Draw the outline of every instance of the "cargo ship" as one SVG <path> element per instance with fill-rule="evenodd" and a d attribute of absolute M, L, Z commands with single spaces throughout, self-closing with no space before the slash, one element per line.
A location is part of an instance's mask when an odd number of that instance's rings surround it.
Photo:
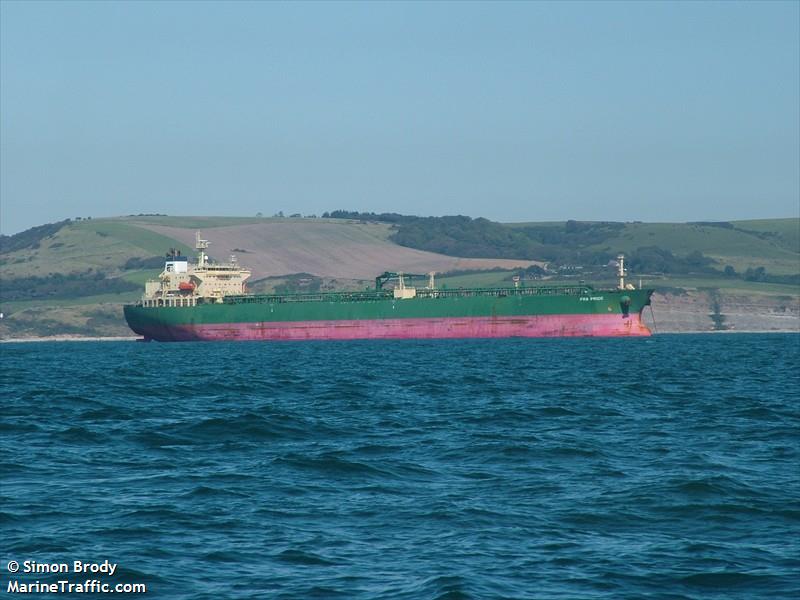
<path fill-rule="evenodd" d="M 614 289 L 596 289 L 589 285 L 527 286 L 516 277 L 509 287 L 458 289 L 436 288 L 434 273 L 429 273 L 423 287 L 415 287 L 413 275 L 386 272 L 376 278 L 375 288 L 363 291 L 279 294 L 249 294 L 245 285 L 252 272 L 240 266 L 233 256 L 228 263 L 212 262 L 206 252 L 209 242 L 196 234 L 197 262 L 192 264 L 176 250 L 168 253 L 163 270 L 158 279 L 146 282 L 144 295 L 138 303 L 124 306 L 124 314 L 129 327 L 147 341 L 317 340 L 538 337 L 649 336 L 651 332 L 642 321 L 642 310 L 649 304 L 653 290 L 637 289 L 625 281 L 624 256 L 618 256 L 618 286 Z"/>

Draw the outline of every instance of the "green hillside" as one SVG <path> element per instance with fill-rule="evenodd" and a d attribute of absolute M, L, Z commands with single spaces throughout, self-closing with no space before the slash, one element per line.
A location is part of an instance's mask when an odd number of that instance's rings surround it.
<path fill-rule="evenodd" d="M 695 224 L 657 224 L 635 223 L 626 224 L 619 234 L 590 248 L 600 249 L 607 248 L 631 254 L 638 248 L 655 245 L 670 250 L 677 255 L 687 255 L 693 252 L 699 252 L 717 261 L 721 266 L 731 265 L 738 271 L 764 266 L 768 272 L 781 275 L 800 273 L 800 219 L 781 219 L 781 220 L 736 222 L 731 223 L 732 228 Z"/>
<path fill-rule="evenodd" d="M 520 273 L 530 286 L 547 281 L 585 281 L 613 285 L 613 270 L 606 263 L 622 251 L 628 257 L 632 280 L 663 289 L 719 289 L 747 295 L 798 296 L 800 287 L 800 218 L 708 223 L 583 223 L 579 222 L 502 224 L 468 217 L 426 218 L 336 211 L 321 218 L 195 217 L 145 215 L 53 223 L 0 239 L 0 337 L 61 334 L 125 335 L 129 332 L 121 318 L 121 304 L 139 298 L 145 281 L 159 274 L 165 251 L 172 247 L 191 257 L 194 230 L 221 230 L 207 234 L 221 255 L 236 249 L 242 263 L 268 264 L 279 254 L 278 270 L 252 286 L 259 290 L 291 290 L 297 278 L 292 273 L 310 274 L 321 288 L 344 287 L 355 289 L 369 284 L 371 271 L 349 280 L 331 270 L 331 261 L 315 260 L 327 254 L 335 255 L 337 268 L 346 261 L 356 273 L 359 265 L 397 261 L 415 265 L 411 270 L 424 273 L 426 260 L 442 271 L 442 254 L 474 258 L 460 259 L 458 272 L 437 275 L 439 285 L 450 287 L 509 285 L 513 276 Z M 547 262 L 547 271 L 532 266 L 526 269 L 496 268 L 502 264 L 516 264 L 502 259 L 526 259 Z M 268 237 L 258 256 L 237 241 L 255 244 Z"/>
<path fill-rule="evenodd" d="M 398 244 L 414 248 L 460 256 L 519 258 L 546 261 L 553 265 L 595 267 L 606 264 L 622 251 L 646 272 L 696 274 L 713 274 L 713 270 L 722 273 L 727 265 L 739 273 L 760 268 L 770 277 L 797 275 L 800 271 L 800 218 L 733 222 L 662 223 L 580 222 L 541 223 L 537 222 L 505 224 L 462 216 L 436 217 L 419 217 L 386 213 L 382 214 L 334 211 L 323 216 L 345 219 L 373 220 L 391 225 L 393 229 L 390 239 Z"/>
<path fill-rule="evenodd" d="M 121 219 L 99 219 L 67 223 L 55 233 L 40 240 L 33 241 L 27 247 L 8 253 L 0 251 L 0 266 L 3 278 L 13 278 L 27 276 L 45 276 L 57 273 L 68 274 L 99 270 L 110 275 L 120 271 L 127 260 L 138 257 L 143 258 L 163 255 L 168 248 L 175 247 L 185 253 L 192 253 L 191 249 L 175 240 L 128 223 Z"/>

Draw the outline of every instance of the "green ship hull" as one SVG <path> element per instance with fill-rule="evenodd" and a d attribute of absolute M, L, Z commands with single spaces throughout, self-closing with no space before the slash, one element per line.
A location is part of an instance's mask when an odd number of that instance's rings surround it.
<path fill-rule="evenodd" d="M 641 320 L 642 309 L 650 303 L 651 290 L 596 290 L 589 286 L 562 286 L 448 290 L 421 289 L 414 298 L 395 298 L 391 291 L 318 294 L 232 296 L 185 306 L 178 299 L 160 306 L 127 305 L 124 310 L 126 319 L 132 330 L 148 340 L 167 341 L 357 339 L 601 336 L 645 336 L 651 333 Z"/>

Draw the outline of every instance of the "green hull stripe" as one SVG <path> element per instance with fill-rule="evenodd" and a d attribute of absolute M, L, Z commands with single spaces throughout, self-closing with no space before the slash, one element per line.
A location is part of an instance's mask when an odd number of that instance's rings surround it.
<path fill-rule="evenodd" d="M 530 316 L 534 315 L 623 314 L 623 298 L 630 301 L 628 311 L 634 314 L 640 312 L 648 303 L 652 290 L 608 291 L 592 290 L 591 295 L 477 296 L 454 296 L 433 298 L 393 299 L 379 299 L 358 301 L 278 302 L 254 302 L 207 304 L 191 307 L 145 307 L 130 305 L 125 307 L 125 316 L 129 323 L 172 325 L 308 321 L 321 320 L 363 320 L 378 319 Z"/>

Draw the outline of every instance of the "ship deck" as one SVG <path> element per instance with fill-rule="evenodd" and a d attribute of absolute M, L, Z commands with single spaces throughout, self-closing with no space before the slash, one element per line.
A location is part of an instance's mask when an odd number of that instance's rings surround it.
<path fill-rule="evenodd" d="M 580 296 L 596 292 L 593 287 L 586 285 L 576 285 L 572 286 L 536 286 L 532 287 L 436 289 L 416 288 L 416 298 L 505 297 L 514 296 Z M 303 302 L 355 302 L 393 300 L 394 296 L 393 290 L 370 290 L 368 291 L 308 293 L 288 294 L 266 294 L 226 296 L 223 300 L 224 304 L 273 304 Z"/>

